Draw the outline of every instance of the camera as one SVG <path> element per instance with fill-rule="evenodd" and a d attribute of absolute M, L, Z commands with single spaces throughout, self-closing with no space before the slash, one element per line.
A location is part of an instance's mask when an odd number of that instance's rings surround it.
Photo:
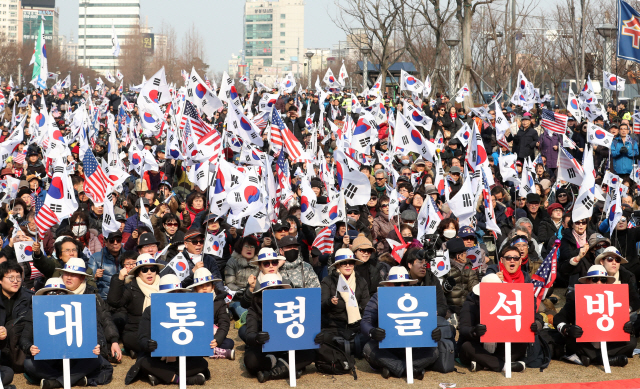
<path fill-rule="evenodd" d="M 418 253 L 419 257 L 423 258 L 430 261 L 437 257 L 444 257 L 444 252 L 439 248 L 443 245 L 437 234 L 425 234 L 421 239 L 421 243 L 423 244 L 423 248 Z"/>

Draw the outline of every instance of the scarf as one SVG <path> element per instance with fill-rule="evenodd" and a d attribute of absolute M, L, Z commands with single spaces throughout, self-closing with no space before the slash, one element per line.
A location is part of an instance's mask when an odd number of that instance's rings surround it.
<path fill-rule="evenodd" d="M 349 299 L 352 292 L 339 292 L 343 300 L 344 300 L 348 318 L 348 325 L 359 321 L 361 318 L 359 307 L 354 307 L 349 305 Z M 340 273 L 339 277 L 346 281 L 347 284 L 354 294 L 356 290 L 356 277 L 354 271 L 348 279 L 341 274 Z"/>
<path fill-rule="evenodd" d="M 136 281 L 138 286 L 141 290 L 145 297 L 144 299 L 142 313 L 146 308 L 150 306 L 151 303 L 150 296 L 153 293 L 157 293 L 159 290 L 159 286 L 160 278 L 157 274 L 154 281 L 151 285 L 147 284 L 138 277 L 136 277 Z"/>
<path fill-rule="evenodd" d="M 500 262 L 499 267 L 500 265 L 500 271 L 502 272 L 505 284 L 506 283 L 524 283 L 525 281 L 524 275 L 521 269 L 518 269 L 516 273 L 513 274 L 509 273 L 502 263 Z"/>
<path fill-rule="evenodd" d="M 72 294 L 77 295 L 83 295 L 86 289 L 86 281 L 83 281 L 80 285 L 79 287 L 72 291 L 70 291 Z"/>
<path fill-rule="evenodd" d="M 586 232 L 581 235 L 578 235 L 575 230 L 572 230 L 573 236 L 574 236 L 576 240 L 577 248 L 581 248 L 587 244 L 587 237 L 586 230 L 584 231 Z"/>
<path fill-rule="evenodd" d="M 615 277 L 615 282 L 612 284 L 621 284 L 620 277 L 619 279 L 620 272 L 618 272 L 620 271 L 616 272 Z"/>

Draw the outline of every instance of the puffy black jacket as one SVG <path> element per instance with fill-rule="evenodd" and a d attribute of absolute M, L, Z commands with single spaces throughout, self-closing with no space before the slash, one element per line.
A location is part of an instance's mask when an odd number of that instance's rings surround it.
<path fill-rule="evenodd" d="M 321 300 L 322 322 L 322 328 L 330 328 L 347 329 L 345 328 L 359 329 L 360 325 L 359 322 L 348 324 L 348 318 L 345 301 L 340 294 L 337 295 L 339 304 L 335 305 L 330 301 L 336 294 L 339 275 L 336 271 L 332 271 L 330 275 L 325 277 L 321 283 L 321 288 L 322 296 Z M 355 294 L 361 317 L 370 297 L 367 282 L 361 277 L 356 274 L 352 274 L 356 279 L 356 283 Z"/>
<path fill-rule="evenodd" d="M 456 283 L 451 292 L 445 293 L 446 300 L 448 305 L 451 306 L 461 307 L 466 299 L 467 295 L 472 292 L 472 288 L 479 283 L 477 272 L 472 269 L 472 264 L 469 260 L 461 270 L 454 265 L 451 266 L 451 270 L 446 277 L 452 277 L 455 279 Z"/>
<path fill-rule="evenodd" d="M 535 156 L 536 143 L 537 143 L 539 138 L 537 131 L 533 127 L 529 127 L 529 128 L 525 130 L 521 128 L 519 132 L 515 136 L 513 142 L 513 149 L 517 154 L 519 160 L 523 160 L 529 157 L 533 160 Z"/>

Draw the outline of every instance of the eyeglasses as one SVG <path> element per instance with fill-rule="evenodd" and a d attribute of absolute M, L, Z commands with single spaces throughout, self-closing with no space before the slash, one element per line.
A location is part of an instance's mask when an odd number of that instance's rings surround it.
<path fill-rule="evenodd" d="M 122 237 L 116 237 L 108 239 L 108 242 L 112 244 L 117 243 L 121 243 L 122 241 Z"/>
<path fill-rule="evenodd" d="M 202 239 L 200 240 L 198 240 L 186 241 L 194 245 L 202 245 L 204 244 L 204 240 Z"/>
<path fill-rule="evenodd" d="M 591 279 L 592 283 L 595 283 L 593 284 L 600 282 L 604 284 L 606 284 L 608 281 L 609 280 L 605 277 L 594 277 L 592 278 Z"/>
<path fill-rule="evenodd" d="M 142 273 L 146 273 L 150 271 L 154 273 L 157 273 L 157 270 L 155 266 L 153 267 L 144 267 L 140 269 L 141 274 Z"/>
<path fill-rule="evenodd" d="M 384 208 L 389 206 L 389 204 L 387 203 L 383 203 L 382 205 L 381 203 L 381 208 Z"/>
<path fill-rule="evenodd" d="M 506 257 L 501 257 L 506 261 L 516 261 L 520 260 L 520 257 L 514 256 L 504 256 Z"/>
<path fill-rule="evenodd" d="M 61 251 L 64 253 L 76 253 L 79 251 L 76 249 L 66 249 Z"/>
<path fill-rule="evenodd" d="M 174 222 L 172 223 L 166 223 L 165 226 L 170 227 L 178 227 L 178 223 Z"/>
<path fill-rule="evenodd" d="M 125 263 L 123 266 L 127 268 L 131 268 L 135 266 L 136 263 L 134 262 L 130 262 L 132 263 Z"/>
<path fill-rule="evenodd" d="M 260 263 L 262 263 L 264 267 L 271 267 L 269 266 L 277 267 L 279 264 L 279 260 L 269 260 L 265 261 L 261 261 Z"/>
<path fill-rule="evenodd" d="M 587 223 L 587 221 L 585 220 L 580 220 L 582 221 L 577 221 L 573 223 L 576 225 L 586 225 Z"/>
<path fill-rule="evenodd" d="M 16 282 L 21 280 L 21 277 L 17 276 L 13 276 L 11 277 L 5 277 L 5 279 L 9 280 L 11 282 Z"/>
<path fill-rule="evenodd" d="M 621 263 L 621 258 L 617 257 L 606 257 L 605 260 L 610 263 L 614 261 L 618 263 Z"/>

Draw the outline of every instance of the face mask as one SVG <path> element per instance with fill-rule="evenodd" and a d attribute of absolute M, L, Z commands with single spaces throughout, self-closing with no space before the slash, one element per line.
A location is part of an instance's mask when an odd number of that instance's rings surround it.
<path fill-rule="evenodd" d="M 466 115 L 458 114 L 458 117 L 461 119 L 465 119 Z"/>
<path fill-rule="evenodd" d="M 77 237 L 80 237 L 86 234 L 87 230 L 87 227 L 85 226 L 74 226 L 72 229 L 73 234 Z"/>
<path fill-rule="evenodd" d="M 412 237 L 403 237 L 403 238 L 405 242 L 405 243 L 409 243 L 413 242 L 414 238 Z"/>
<path fill-rule="evenodd" d="M 294 262 L 298 257 L 299 250 L 297 249 L 292 249 L 294 250 L 289 250 L 284 252 L 284 255 L 287 262 Z"/>
<path fill-rule="evenodd" d="M 415 223 L 404 223 L 411 227 L 413 227 Z"/>
<path fill-rule="evenodd" d="M 28 226 L 27 228 L 28 232 L 32 235 L 36 235 L 37 233 L 37 231 L 31 230 Z"/>
<path fill-rule="evenodd" d="M 404 165 L 408 165 L 410 161 L 408 160 L 402 160 L 402 164 Z"/>
<path fill-rule="evenodd" d="M 602 249 L 597 249 L 594 253 L 594 257 L 598 257 L 600 254 L 604 252 L 605 248 L 600 248 Z"/>
<path fill-rule="evenodd" d="M 456 231 L 454 230 L 444 230 L 443 232 L 443 236 L 449 239 L 451 239 L 455 237 L 456 235 Z"/>

